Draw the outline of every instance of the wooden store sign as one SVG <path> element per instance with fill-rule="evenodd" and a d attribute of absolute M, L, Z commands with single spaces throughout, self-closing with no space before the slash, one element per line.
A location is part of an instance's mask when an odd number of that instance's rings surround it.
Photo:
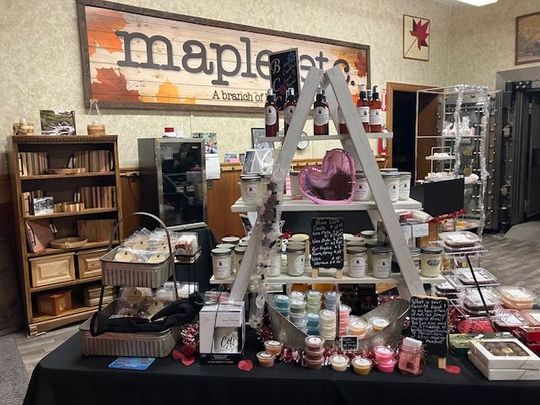
<path fill-rule="evenodd" d="M 298 48 L 301 82 L 304 78 L 312 65 L 325 70 L 335 65 L 341 66 L 347 79 L 352 95 L 357 97 L 359 84 L 369 84 L 369 46 L 204 19 L 96 0 L 78 0 L 78 15 L 83 64 L 85 100 L 97 99 L 101 107 L 126 108 L 155 108 L 242 111 L 253 109 L 259 110 L 264 105 L 266 89 L 270 86 L 269 54 L 291 48 Z"/>

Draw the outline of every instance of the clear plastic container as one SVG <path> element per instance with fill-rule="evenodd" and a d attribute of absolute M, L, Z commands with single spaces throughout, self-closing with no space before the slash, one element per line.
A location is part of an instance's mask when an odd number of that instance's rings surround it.
<path fill-rule="evenodd" d="M 468 289 L 463 293 L 462 304 L 465 311 L 470 315 L 478 316 L 482 315 L 486 315 L 486 308 L 485 308 L 479 293 L 477 289 Z M 487 310 L 491 313 L 493 313 L 496 306 L 500 304 L 500 299 L 498 295 L 493 291 L 484 287 L 482 290 L 482 294 L 486 303 Z"/>
<path fill-rule="evenodd" d="M 497 289 L 501 296 L 501 301 L 503 305 L 507 308 L 512 309 L 532 309 L 536 299 L 536 296 L 532 292 L 527 289 L 522 287 L 512 286 L 502 286 Z"/>
<path fill-rule="evenodd" d="M 498 282 L 494 275 L 488 271 L 482 268 L 476 268 L 472 267 L 477 280 L 478 284 L 483 285 L 496 284 Z M 465 285 L 473 285 L 475 284 L 473 276 L 469 268 L 458 268 L 454 272 L 460 282 Z"/>

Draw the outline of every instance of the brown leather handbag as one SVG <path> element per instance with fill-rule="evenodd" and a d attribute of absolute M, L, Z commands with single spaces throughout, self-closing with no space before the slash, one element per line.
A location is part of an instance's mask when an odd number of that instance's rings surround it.
<path fill-rule="evenodd" d="M 27 221 L 25 223 L 27 239 L 30 251 L 34 253 L 40 253 L 46 250 L 50 243 L 54 238 L 53 233 L 50 226 L 50 221 L 46 219 L 39 220 Z"/>

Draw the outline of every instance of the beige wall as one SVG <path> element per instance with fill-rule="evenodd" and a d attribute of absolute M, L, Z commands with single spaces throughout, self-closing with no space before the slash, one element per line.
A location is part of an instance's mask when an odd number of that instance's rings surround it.
<path fill-rule="evenodd" d="M 218 1 L 164 0 L 123 0 L 118 2 L 155 9 L 201 17 L 367 44 L 371 46 L 371 60 L 372 84 L 382 84 L 389 81 L 442 85 L 447 81 L 448 37 L 450 8 L 445 2 L 422 0 L 388 0 L 377 2 L 370 0 L 358 0 L 346 2 L 338 0 L 222 0 Z M 0 152 L 5 151 L 6 137 L 10 133 L 12 122 L 25 115 L 38 125 L 40 109 L 75 109 L 78 133 L 85 133 L 88 121 L 83 106 L 81 66 L 75 0 L 0 0 L 0 75 Z M 263 126 L 263 118 L 256 115 L 208 114 L 179 112 L 110 110 L 103 113 L 108 132 L 120 135 L 120 159 L 123 167 L 137 165 L 137 137 L 159 136 L 164 126 L 182 126 L 185 132 L 213 131 L 217 133 L 221 154 L 230 151 L 240 152 L 251 146 L 250 128 Z M 432 19 L 431 54 L 429 63 L 402 59 L 402 16 L 405 13 Z M 304 158 L 319 157 L 329 145 L 319 145 L 311 146 L 299 156 Z M 5 172 L 4 154 L 1 152 L 0 173 Z"/>
<path fill-rule="evenodd" d="M 388 81 L 434 85 L 469 83 L 494 85 L 496 71 L 513 68 L 515 16 L 540 10 L 539 0 L 501 0 L 496 4 L 478 8 L 444 0 L 358 0 L 345 2 L 340 0 L 200 0 L 116 0 L 121 2 L 143 7 L 207 18 L 367 44 L 371 46 L 371 82 L 382 86 Z M 0 0 L 0 130 L 0 173 L 5 173 L 6 167 L 4 149 L 13 121 L 25 115 L 39 127 L 39 109 L 75 109 L 78 133 L 85 133 L 88 121 L 83 106 L 81 66 L 75 0 Z M 137 165 L 137 137 L 159 136 L 164 126 L 182 126 L 185 133 L 210 131 L 217 132 L 221 155 L 226 152 L 241 152 L 251 146 L 250 128 L 263 126 L 263 118 L 257 115 L 192 113 L 159 111 L 108 110 L 103 113 L 108 132 L 120 135 L 120 159 L 123 167 Z M 402 59 L 402 17 L 403 13 L 432 19 L 430 62 Z M 296 156 L 305 158 L 320 157 L 329 144 L 318 143 Z"/>
<path fill-rule="evenodd" d="M 452 21 L 451 42 L 449 49 L 449 63 L 448 84 L 455 84 L 465 83 L 486 85 L 490 88 L 495 88 L 496 71 L 535 66 L 540 66 L 540 63 L 514 66 L 515 50 L 515 17 L 535 12 L 540 11 L 540 0 L 500 0 L 496 3 L 482 7 L 473 7 L 465 5 L 456 5 L 451 8 Z"/>

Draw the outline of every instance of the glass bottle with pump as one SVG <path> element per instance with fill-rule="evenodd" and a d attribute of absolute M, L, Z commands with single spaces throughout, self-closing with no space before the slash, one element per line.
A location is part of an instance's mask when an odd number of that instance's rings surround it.
<path fill-rule="evenodd" d="M 288 88 L 286 94 L 286 102 L 283 109 L 284 113 L 284 135 L 286 136 L 288 129 L 295 111 L 297 102 L 295 93 L 293 88 Z"/>
<path fill-rule="evenodd" d="M 328 105 L 326 101 L 325 93 L 323 89 L 319 88 L 314 105 L 313 115 L 314 129 L 314 135 L 329 135 L 329 112 Z"/>
<path fill-rule="evenodd" d="M 368 97 L 367 96 L 366 85 L 362 84 L 360 88 L 359 98 L 357 102 L 357 110 L 361 121 L 365 131 L 370 133 L 369 123 L 370 119 L 369 118 L 369 114 L 370 110 Z"/>
<path fill-rule="evenodd" d="M 275 102 L 275 95 L 273 89 L 268 89 L 267 94 L 267 100 L 265 106 L 265 133 L 266 137 L 276 137 L 279 130 L 279 120 L 278 113 Z"/>
<path fill-rule="evenodd" d="M 369 104 L 369 116 L 370 132 L 382 132 L 382 104 L 380 98 L 379 100 L 378 86 L 373 86 L 372 98 Z"/>

